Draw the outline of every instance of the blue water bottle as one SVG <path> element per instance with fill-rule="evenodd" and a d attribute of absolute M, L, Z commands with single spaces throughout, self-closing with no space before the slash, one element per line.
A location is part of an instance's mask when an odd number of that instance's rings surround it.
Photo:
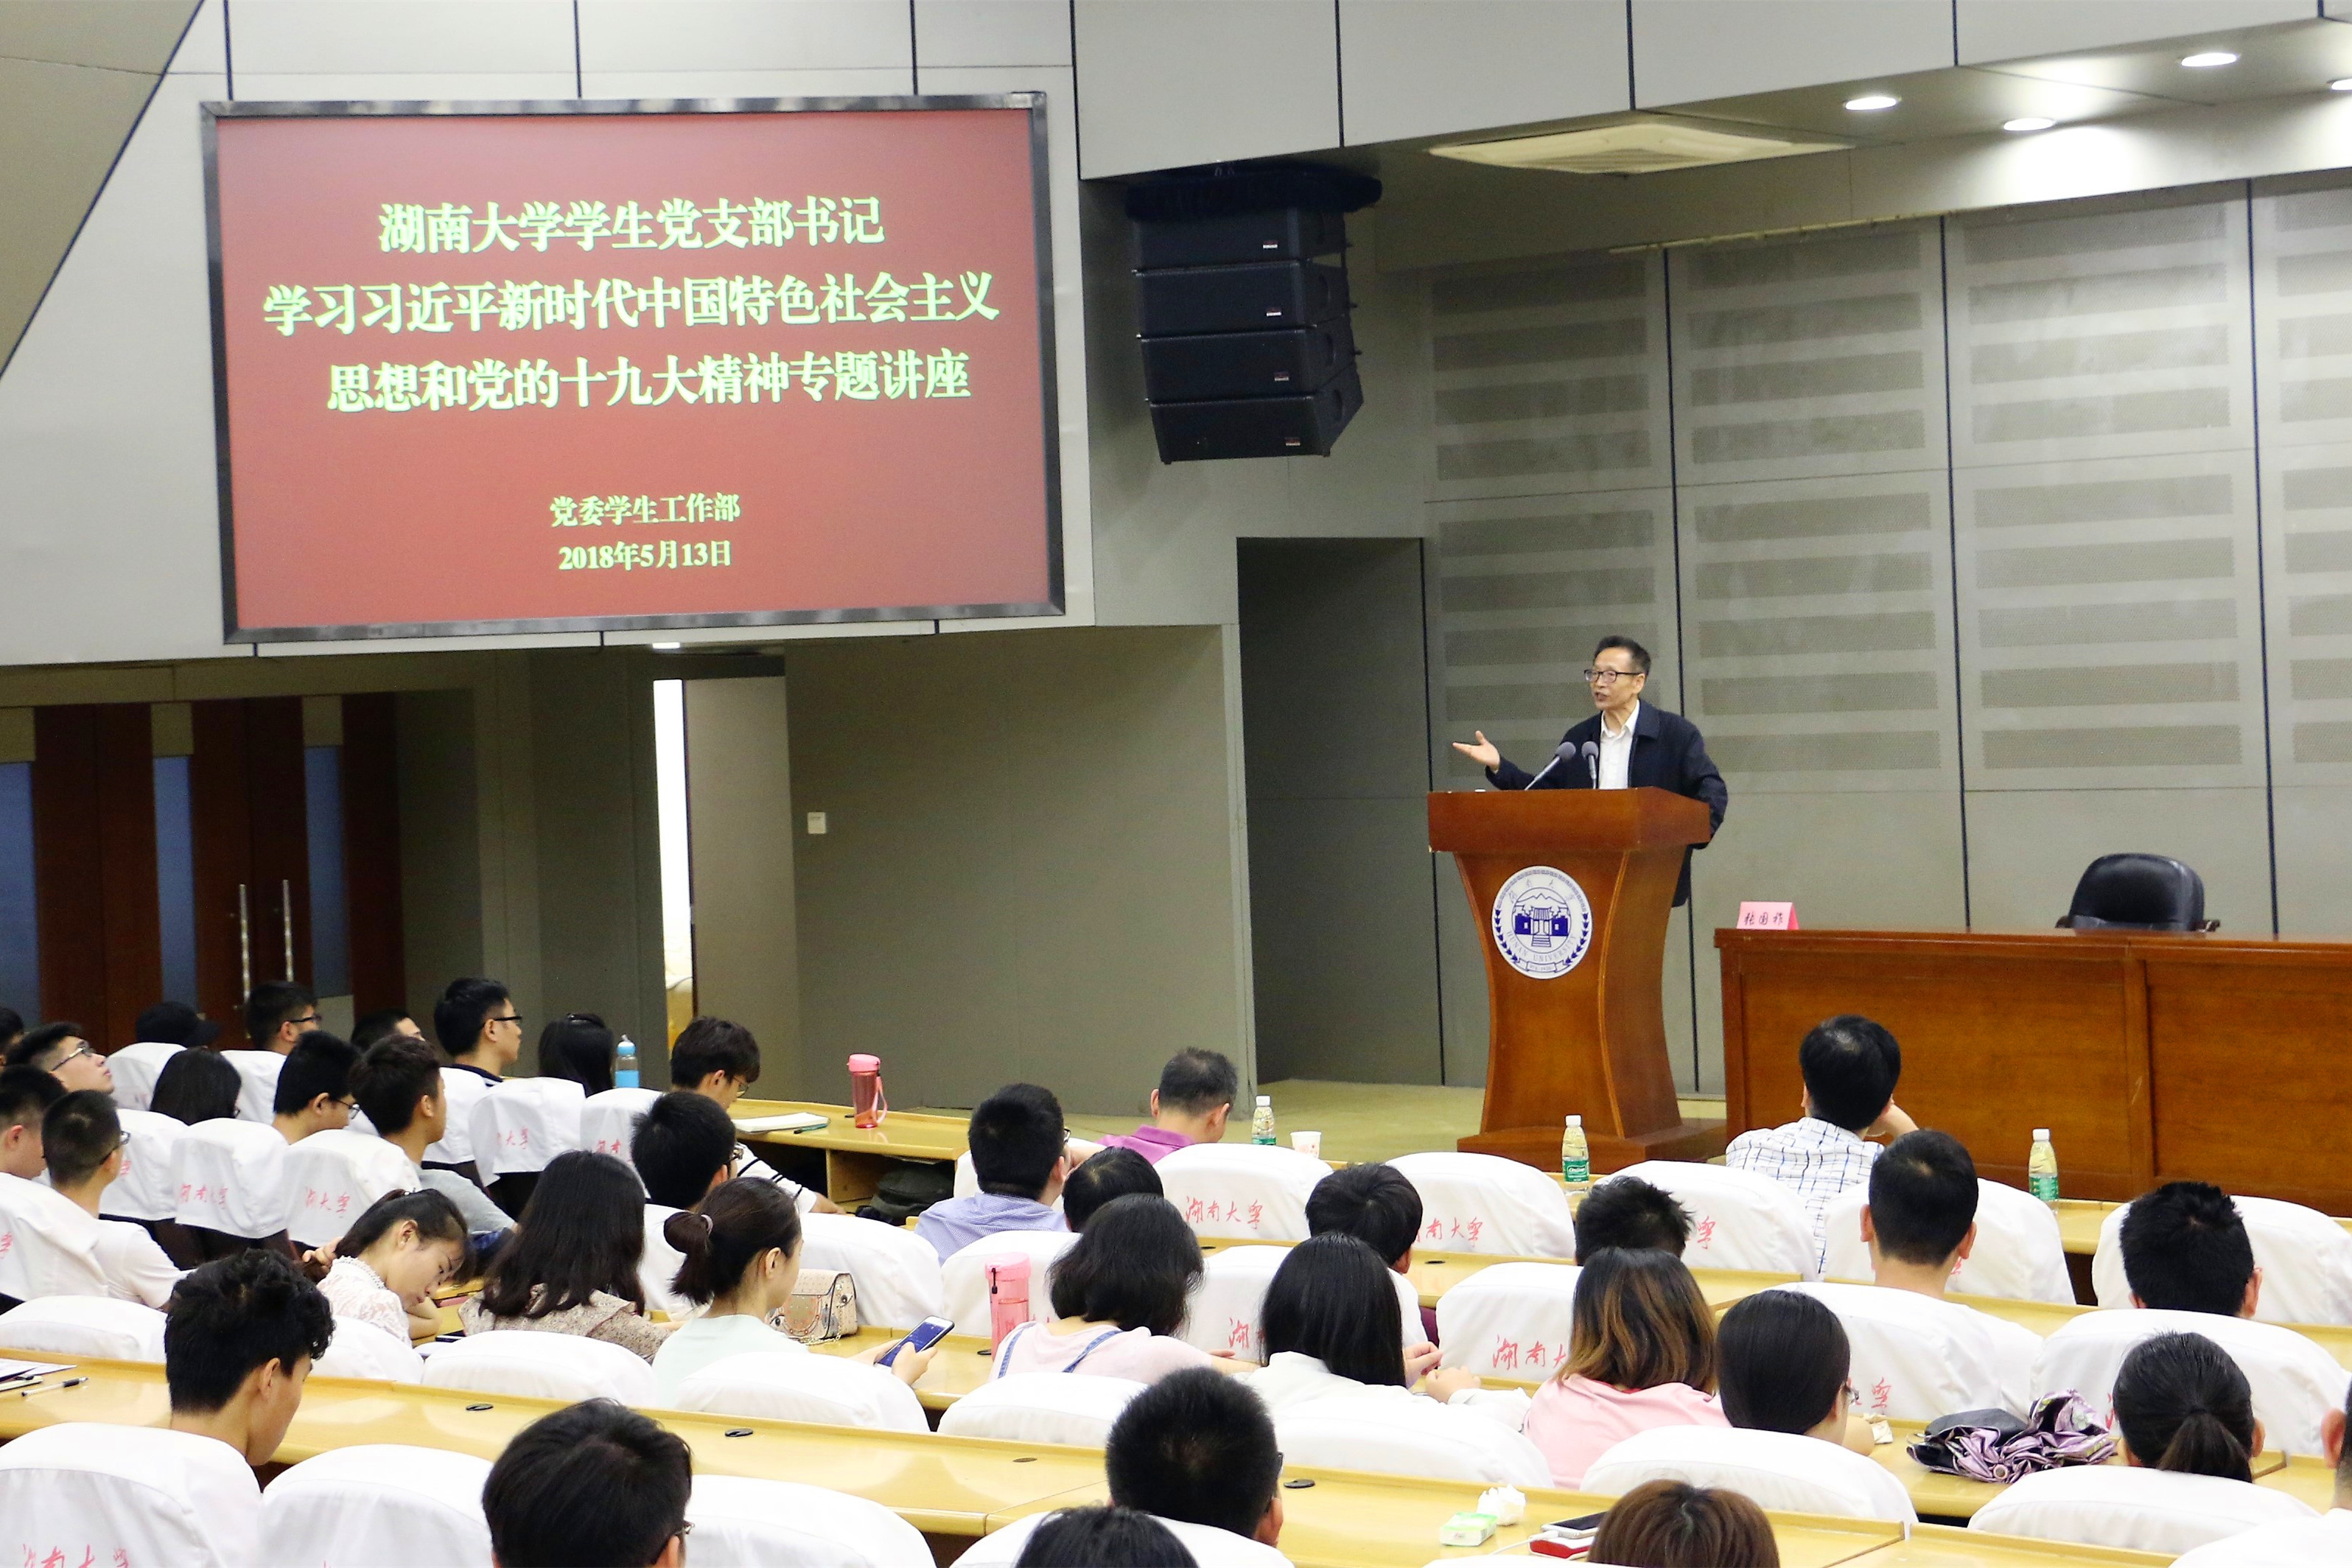
<path fill-rule="evenodd" d="M 625 1034 L 617 1044 L 617 1063 L 614 1081 L 617 1088 L 640 1088 L 636 1048 L 634 1042 Z"/>

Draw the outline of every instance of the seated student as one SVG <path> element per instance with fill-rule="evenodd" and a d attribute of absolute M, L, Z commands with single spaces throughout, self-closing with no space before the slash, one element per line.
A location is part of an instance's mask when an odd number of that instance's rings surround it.
<path fill-rule="evenodd" d="M 157 1075 L 149 1109 L 193 1126 L 208 1121 L 236 1118 L 243 1081 L 234 1066 L 220 1053 L 201 1049 L 184 1049 L 170 1058 Z"/>
<path fill-rule="evenodd" d="M 245 1002 L 244 1014 L 249 1049 L 282 1056 L 288 1055 L 304 1034 L 320 1027 L 314 994 L 305 987 L 289 982 L 264 982 L 255 985 Z"/>
<path fill-rule="evenodd" d="M 680 1568 L 685 1561 L 686 1511 L 692 1486 L 691 1456 L 685 1441 L 651 1419 L 611 1400 L 591 1400 L 544 1415 L 513 1436 L 492 1467 L 481 1496 L 494 1562 L 501 1568 Z"/>
<path fill-rule="evenodd" d="M 671 1047 L 670 1068 L 673 1089 L 709 1097 L 724 1109 L 732 1106 L 761 1074 L 760 1045 L 746 1026 L 706 1015 L 693 1019 L 680 1033 Z M 730 1176 L 768 1181 L 783 1188 L 803 1213 L 842 1213 L 829 1199 L 776 1172 L 739 1142 L 730 1167 Z"/>
<path fill-rule="evenodd" d="M 1164 1197 L 1164 1187 L 1149 1160 L 1130 1148 L 1106 1148 L 1082 1161 L 1066 1179 L 1062 1194 L 1063 1210 L 1068 1229 L 1082 1232 L 1091 1216 L 1108 1203 L 1118 1197 L 1139 1194 Z"/>
<path fill-rule="evenodd" d="M 1186 1049 L 1166 1062 L 1158 1087 L 1149 1099 L 1152 1121 L 1139 1126 L 1133 1133 L 1108 1135 L 1100 1141 L 1105 1146 L 1131 1149 L 1154 1164 L 1171 1152 L 1199 1142 L 1220 1142 L 1239 1089 L 1234 1065 L 1223 1054 L 1202 1049 Z"/>
<path fill-rule="evenodd" d="M 470 975 L 451 981 L 434 1007 L 434 1030 L 448 1062 L 443 1077 L 443 1096 L 448 1103 L 443 1133 L 427 1151 L 426 1168 L 452 1171 L 470 1181 L 487 1184 L 475 1161 L 470 1131 L 473 1109 L 520 1056 L 522 1020 L 503 982 Z"/>
<path fill-rule="evenodd" d="M 1352 1165 L 1331 1173 L 1311 1188 L 1305 1210 L 1311 1237 L 1343 1232 L 1364 1242 L 1398 1275 L 1410 1275 L 1413 1246 L 1421 1226 L 1424 1208 L 1418 1192 L 1406 1177 L 1383 1162 Z M 1424 1306 L 1420 1309 L 1422 1340 L 1432 1345 L 1439 1343 L 1434 1309 Z"/>
<path fill-rule="evenodd" d="M 1570 1357 L 1534 1396 L 1522 1428 L 1549 1462 L 1556 1485 L 1574 1489 L 1592 1462 L 1617 1441 L 1658 1426 L 1727 1426 L 1714 1392 L 1717 1353 L 1713 1316 L 1689 1271 L 1679 1258 L 1659 1251 L 1603 1248 L 1586 1260 L 1574 1295 Z"/>
<path fill-rule="evenodd" d="M 790 1299 L 801 1268 L 802 1226 L 797 1207 L 772 1183 L 738 1179 L 722 1182 L 694 1211 L 672 1215 L 665 1226 L 665 1237 L 685 1258 L 674 1282 L 677 1293 L 705 1311 L 677 1326 L 653 1358 L 660 1397 L 672 1402 L 686 1380 L 701 1368 L 729 1356 L 759 1352 L 802 1352 L 805 1348 L 773 1324 Z M 927 1351 L 901 1350 L 889 1370 L 911 1387 L 938 1353 L 936 1347 Z M 887 1343 L 874 1346 L 854 1359 L 873 1365 L 890 1348 Z"/>
<path fill-rule="evenodd" d="M 2263 1447 L 2263 1428 L 2254 1415 L 2251 1385 L 2234 1362 L 2214 1342 L 2194 1333 L 2165 1333 L 2140 1342 L 2123 1358 L 2110 1398 L 2126 1462 L 2135 1467 L 2252 1482 L 2251 1460 Z"/>
<path fill-rule="evenodd" d="M 1573 1222 L 1577 1263 L 1607 1247 L 1629 1250 L 1659 1250 L 1680 1257 L 1687 1244 L 1692 1224 L 1690 1215 L 1670 1194 L 1637 1177 L 1612 1176 L 1592 1186 L 1576 1210 Z"/>
<path fill-rule="evenodd" d="M 12 1066 L 0 1070 L 0 1173 L 29 1181 L 38 1178 L 46 1169 L 42 1136 L 43 1120 L 47 1110 L 68 1092 L 55 1078 L 38 1068 Z"/>
<path fill-rule="evenodd" d="M 133 1032 L 138 1041 L 173 1045 L 187 1048 L 200 1048 L 211 1046 L 222 1031 L 220 1023 L 206 1018 L 186 1003 L 168 1000 L 156 1003 L 143 1010 L 134 1022 Z"/>
<path fill-rule="evenodd" d="M 410 1038 L 424 1039 L 424 1032 L 410 1015 L 399 1007 L 373 1011 L 360 1017 L 353 1026 L 350 1043 L 362 1055 L 376 1044 L 395 1035 L 403 1035 Z"/>
<path fill-rule="evenodd" d="M 572 1150 L 556 1156 L 545 1169 L 522 1217 L 490 1263 L 482 1292 L 459 1309 L 467 1333 L 518 1329 L 573 1334 L 618 1344 L 650 1362 L 671 1330 L 646 1320 L 638 1269 L 645 1245 L 641 1189 L 629 1167 L 609 1155 Z"/>
<path fill-rule="evenodd" d="M 917 1219 L 916 1233 L 933 1246 L 942 1261 L 966 1246 L 988 1235 L 1013 1230 L 1060 1230 L 1067 1228 L 1063 1215 L 1054 1209 L 1073 1163 L 1066 1146 L 1065 1122 L 1059 1102 L 1050 1091 L 1032 1084 L 1014 1084 L 997 1090 L 972 1111 L 968 1129 L 969 1152 L 982 1189 L 978 1194 L 935 1203 Z"/>
<path fill-rule="evenodd" d="M 2120 1229 L 2119 1247 L 2134 1307 L 2184 1310 L 2252 1319 L 2257 1308 L 2262 1279 L 2243 1223 L 2228 1194 L 2205 1183 L 2181 1181 L 2165 1184 L 2132 1201 Z"/>
<path fill-rule="evenodd" d="M 2023 1415 L 2031 1407 L 2032 1363 L 2042 1348 L 2042 1337 L 2015 1323 L 1947 1300 L 1946 1291 L 1957 1267 L 1974 1249 L 1980 1188 L 1972 1158 L 1959 1142 L 1945 1132 L 1922 1129 L 1897 1138 L 1874 1163 L 1861 1223 L 1877 1285 L 1921 1299 L 1915 1313 L 1923 1330 L 1950 1340 L 1970 1340 L 1977 1363 L 1994 1369 L 1997 1383 L 1968 1392 L 1968 1408 L 2000 1407 Z"/>
<path fill-rule="evenodd" d="M 1867 1456 L 1874 1447 L 1867 1420 L 1852 1412 L 1851 1344 L 1836 1315 L 1818 1300 L 1794 1291 L 1764 1290 L 1741 1300 L 1727 1311 L 1717 1329 L 1717 1361 L 1721 1409 L 1731 1426 L 1815 1436 Z"/>
<path fill-rule="evenodd" d="M 227 1444 L 254 1467 L 270 1463 L 299 1405 L 312 1362 L 324 1353 L 333 1331 L 326 1298 L 283 1255 L 257 1247 L 206 1264 L 180 1279 L 165 1309 L 164 1352 L 172 1430 L 209 1436 Z M 259 1507 L 257 1489 L 250 1507 Z"/>
<path fill-rule="evenodd" d="M 1175 1373 L 1128 1404 L 1108 1436 L 1104 1461 L 1111 1502 L 1160 1519 L 1202 1558 L 1224 1541 L 1201 1533 L 1200 1527 L 1272 1548 L 1277 1545 L 1283 1520 L 1278 1484 L 1282 1464 L 1271 1419 L 1258 1397 L 1213 1368 Z"/>
<path fill-rule="evenodd" d="M 350 1089 L 350 1076 L 360 1057 L 351 1045 L 323 1030 L 314 1029 L 305 1033 L 288 1054 L 273 1095 L 273 1124 L 290 1145 L 319 1131 L 347 1129 L 353 1102 Z"/>
<path fill-rule="evenodd" d="M 49 1106 L 42 1122 L 41 1143 L 51 1188 L 87 1216 L 89 1240 L 110 1297 L 162 1309 L 183 1275 L 142 1226 L 100 1217 L 100 1197 L 122 1172 L 125 1138 L 110 1096 L 90 1089 L 68 1092 Z"/>
<path fill-rule="evenodd" d="M 1400 1308 L 1388 1267 L 1367 1243 L 1334 1231 L 1293 1247 L 1269 1285 L 1259 1317 L 1267 1359 L 1264 1368 L 1240 1374 L 1273 1412 L 1326 1395 L 1386 1392 L 1406 1398 L 1417 1391 L 1443 1402 L 1468 1405 L 1517 1430 L 1528 1408 L 1528 1396 L 1516 1391 L 1485 1392 L 1476 1374 L 1465 1369 L 1437 1369 L 1438 1347 L 1425 1343 L 1403 1350 Z"/>
<path fill-rule="evenodd" d="M 26 1032 L 0 1058 L 8 1067 L 29 1066 L 50 1073 L 67 1090 L 93 1089 L 110 1094 L 113 1085 L 112 1075 L 99 1049 L 83 1037 L 79 1024 L 60 1022 L 47 1024 Z"/>
<path fill-rule="evenodd" d="M 1780 1568 L 1777 1543 L 1767 1516 L 1750 1499 L 1727 1489 L 1702 1489 L 1680 1481 L 1661 1479 L 1645 1483 L 1625 1493 L 1611 1507 L 1591 1548 L 1590 1562 L 1632 1568 Z"/>
<path fill-rule="evenodd" d="M 1097 1212 L 1077 1241 L 1053 1264 L 1050 1276 L 1051 1321 L 1024 1322 L 1007 1336 L 993 1358 L 992 1378 L 1029 1372 L 1087 1373 L 1150 1383 L 1183 1368 L 1210 1365 L 1206 1353 L 1175 1337 L 1185 1319 L 1189 1294 L 1204 1272 L 1198 1242 L 1181 1213 L 1167 1199 L 1137 1194 L 1116 1199 Z"/>
<path fill-rule="evenodd" d="M 336 1317 L 370 1323 L 404 1342 L 439 1331 L 440 1319 L 431 1293 L 455 1275 L 464 1258 L 467 1237 L 463 1217 L 446 1196 L 431 1189 L 385 1194 L 362 1212 L 336 1244 L 333 1262 L 320 1286 Z"/>
<path fill-rule="evenodd" d="M 1195 1558 L 1166 1526 L 1142 1511 L 1108 1505 L 1068 1510 L 1048 1517 L 1030 1534 L 1014 1568 L 1195 1568 Z"/>
<path fill-rule="evenodd" d="M 677 1211 L 691 1210 L 730 1176 L 730 1163 L 736 1145 L 733 1121 L 708 1098 L 676 1090 L 657 1098 L 639 1121 L 633 1134 L 630 1154 L 649 1204 Z"/>
<path fill-rule="evenodd" d="M 564 1079 L 579 1083 L 587 1096 L 604 1092 L 614 1087 L 616 1037 L 599 1015 L 573 1012 L 551 1021 L 543 1029 L 539 1041 L 538 1063 L 541 1076 Z"/>
<path fill-rule="evenodd" d="M 1849 1014 L 1827 1019 L 1807 1033 L 1798 1057 L 1804 1085 L 1803 1115 L 1797 1122 L 1744 1132 L 1731 1142 L 1725 1161 L 1729 1167 L 1762 1174 L 1786 1186 L 1800 1200 L 1812 1224 L 1817 1258 L 1825 1256 L 1825 1207 L 1833 1197 L 1865 1182 L 1879 1148 L 1865 1139 L 1901 1136 L 1917 1126 L 1892 1100 L 1902 1069 L 1899 1046 L 1890 1032 L 1869 1018 Z"/>
<path fill-rule="evenodd" d="M 423 1154 L 445 1131 L 450 1104 L 445 1098 L 439 1054 L 423 1040 L 396 1035 L 370 1048 L 352 1073 L 351 1087 L 358 1107 L 382 1139 L 402 1151 L 416 1173 L 417 1185 L 443 1193 L 458 1207 L 470 1235 L 486 1236 L 510 1229 L 515 1222 L 494 1204 L 476 1184 L 451 1171 L 425 1167 Z"/>
<path fill-rule="evenodd" d="M 2322 1440 L 2323 1457 L 2335 1470 L 2332 1506 L 2320 1519 L 2264 1525 L 2198 1548 L 2179 1558 L 2174 1568 L 2321 1568 L 2352 1562 L 2352 1440 L 2347 1440 L 2347 1426 L 2352 1426 L 2352 1394 L 2348 1394 L 2346 1408 L 2326 1417 Z"/>

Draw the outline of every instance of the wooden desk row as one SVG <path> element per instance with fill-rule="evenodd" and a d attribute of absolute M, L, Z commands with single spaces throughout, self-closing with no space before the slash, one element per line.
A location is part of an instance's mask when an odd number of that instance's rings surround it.
<path fill-rule="evenodd" d="M 688 1441 L 698 1473 L 765 1477 L 817 1485 L 880 1501 L 933 1537 L 978 1537 L 1026 1515 L 1108 1500 L 1100 1454 L 1092 1450 L 658 1411 L 652 1414 Z M 1442 1549 L 1434 1542 L 1443 1520 L 1475 1502 L 1479 1489 L 1467 1483 L 1293 1467 L 1285 1469 L 1283 1552 L 1302 1568 L 1412 1568 L 1441 1559 L 1525 1554 L 1524 1541 L 1545 1521 L 1605 1510 L 1610 1499 L 1554 1489 L 1531 1492 L 1526 1520 L 1477 1549 Z M 516 1432 L 560 1405 L 554 1401 L 314 1376 L 276 1461 L 291 1464 L 339 1447 L 401 1442 L 494 1458 Z M 1922 1527 L 1906 1540 L 1899 1524 L 1777 1513 L 1772 1519 L 1784 1568 L 2057 1568 L 2160 1564 L 2165 1559 Z M 58 1421 L 161 1426 L 169 1413 L 161 1366 L 84 1360 L 74 1370 L 88 1382 L 68 1390 L 56 1375 L 28 1394 L 0 1397 L 0 1441 Z"/>
<path fill-rule="evenodd" d="M 816 1150 L 824 1154 L 825 1194 L 836 1204 L 850 1210 L 877 1193 L 880 1180 L 895 1163 L 942 1163 L 954 1162 L 968 1148 L 968 1123 L 965 1118 L 893 1111 L 878 1128 L 863 1130 L 855 1127 L 851 1107 L 825 1103 L 746 1099 L 736 1101 L 730 1113 L 739 1121 L 809 1111 L 828 1118 L 826 1126 L 805 1132 L 746 1132 L 744 1142 L 778 1151 Z"/>

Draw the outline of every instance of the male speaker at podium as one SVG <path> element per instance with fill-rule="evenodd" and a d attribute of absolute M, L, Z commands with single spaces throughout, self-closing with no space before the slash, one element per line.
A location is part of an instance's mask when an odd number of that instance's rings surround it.
<path fill-rule="evenodd" d="M 1533 775 L 1509 761 L 1479 731 L 1473 743 L 1454 742 L 1454 749 L 1481 764 L 1494 788 L 1503 791 L 1561 788 L 1622 789 L 1654 786 L 1706 804 L 1712 830 L 1718 830 L 1727 810 L 1727 789 L 1696 726 L 1685 718 L 1641 700 L 1652 658 L 1646 648 L 1628 637 L 1601 637 L 1584 673 L 1597 713 L 1570 728 L 1549 760 Z M 1685 905 L 1691 893 L 1687 848 L 1673 905 Z"/>

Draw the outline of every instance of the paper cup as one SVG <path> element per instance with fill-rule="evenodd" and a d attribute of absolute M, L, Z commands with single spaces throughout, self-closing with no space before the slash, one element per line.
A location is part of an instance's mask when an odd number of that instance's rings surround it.
<path fill-rule="evenodd" d="M 1291 1144 L 1295 1151 L 1318 1158 L 1321 1157 L 1320 1143 L 1321 1134 L 1319 1131 L 1296 1131 L 1291 1135 Z"/>

